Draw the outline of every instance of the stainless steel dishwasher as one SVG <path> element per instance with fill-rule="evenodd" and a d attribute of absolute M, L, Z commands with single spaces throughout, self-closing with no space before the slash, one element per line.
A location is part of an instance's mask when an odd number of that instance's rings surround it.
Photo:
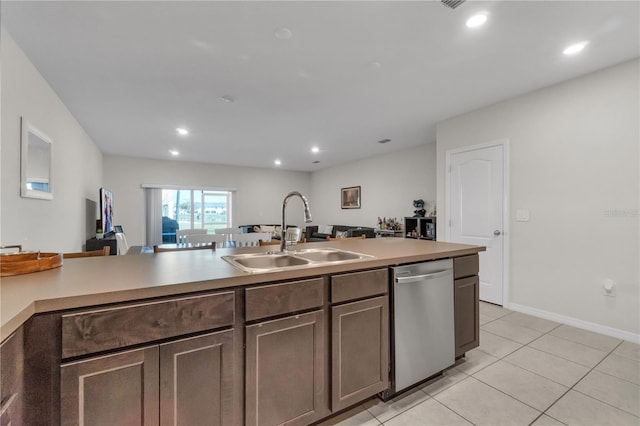
<path fill-rule="evenodd" d="M 448 259 L 393 267 L 393 346 L 394 374 L 392 394 L 397 393 L 438 373 L 455 363 L 454 329 L 453 261 Z"/>

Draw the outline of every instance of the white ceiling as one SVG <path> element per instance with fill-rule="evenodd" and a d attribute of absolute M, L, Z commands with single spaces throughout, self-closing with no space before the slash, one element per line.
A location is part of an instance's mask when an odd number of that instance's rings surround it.
<path fill-rule="evenodd" d="M 101 150 L 108 154 L 273 168 L 274 158 L 282 159 L 282 169 L 310 171 L 362 158 L 435 141 L 435 124 L 443 119 L 640 56 L 640 1 L 468 1 L 453 11 L 434 1 L 254 1 L 168 1 L 2 2 L 1 21 Z M 483 28 L 469 29 L 464 25 L 468 17 L 481 10 L 490 16 Z M 591 41 L 583 53 L 569 58 L 561 53 L 568 44 L 583 40 Z M 289 28 L 293 37 L 284 40 L 274 36 L 279 28 Z M 176 135 L 175 127 L 187 127 L 191 133 L 186 138 Z M 169 149 L 180 150 L 180 157 L 170 157 Z M 221 101 L 223 95 L 233 96 L 235 103 Z M 314 144 L 322 150 L 317 155 L 309 151 Z M 383 145 L 376 141 L 387 138 L 393 142 Z"/>

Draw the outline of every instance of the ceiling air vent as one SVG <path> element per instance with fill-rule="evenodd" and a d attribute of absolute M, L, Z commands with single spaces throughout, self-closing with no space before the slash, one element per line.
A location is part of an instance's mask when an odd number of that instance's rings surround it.
<path fill-rule="evenodd" d="M 389 139 L 381 139 L 383 140 L 379 140 L 378 143 L 383 144 L 385 144 L 392 141 Z"/>
<path fill-rule="evenodd" d="M 451 9 L 455 9 L 466 1 L 467 0 L 441 0 L 441 3 L 445 6 Z"/>

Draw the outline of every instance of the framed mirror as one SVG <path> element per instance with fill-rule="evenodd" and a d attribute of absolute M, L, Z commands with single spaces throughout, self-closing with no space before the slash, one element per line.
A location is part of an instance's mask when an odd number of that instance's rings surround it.
<path fill-rule="evenodd" d="M 21 122 L 21 196 L 26 198 L 53 199 L 52 145 L 52 140 L 22 117 Z"/>

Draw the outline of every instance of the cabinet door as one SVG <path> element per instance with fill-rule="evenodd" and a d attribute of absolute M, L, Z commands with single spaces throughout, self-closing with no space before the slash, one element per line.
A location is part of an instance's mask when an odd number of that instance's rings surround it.
<path fill-rule="evenodd" d="M 24 367 L 23 330 L 21 326 L 16 332 L 3 342 L 0 346 L 0 426 L 7 426 L 12 424 L 17 425 L 25 424 L 22 414 L 23 398 L 23 389 L 22 385 L 23 381 Z"/>
<path fill-rule="evenodd" d="M 462 279 L 458 279 L 454 281 L 454 305 L 455 337 L 455 356 L 459 357 L 469 350 L 479 346 L 479 279 L 477 275 Z"/>
<path fill-rule="evenodd" d="M 221 332 L 195 337 L 160 345 L 160 424 L 165 425 L 234 425 L 232 400 L 233 396 L 233 329 Z"/>
<path fill-rule="evenodd" d="M 159 420 L 158 363 L 158 346 L 121 353 L 71 363 L 61 366 L 61 421 L 63 425 L 157 425 Z"/>
<path fill-rule="evenodd" d="M 305 425 L 319 419 L 323 413 L 325 405 L 325 368 L 326 354 L 323 317 L 323 311 L 312 312 L 260 323 L 246 327 L 246 425 L 268 426 L 273 425 Z"/>
<path fill-rule="evenodd" d="M 332 319 L 332 411 L 338 411 L 388 388 L 389 348 L 388 313 L 388 297 L 384 296 L 332 307 L 331 309 Z"/>

